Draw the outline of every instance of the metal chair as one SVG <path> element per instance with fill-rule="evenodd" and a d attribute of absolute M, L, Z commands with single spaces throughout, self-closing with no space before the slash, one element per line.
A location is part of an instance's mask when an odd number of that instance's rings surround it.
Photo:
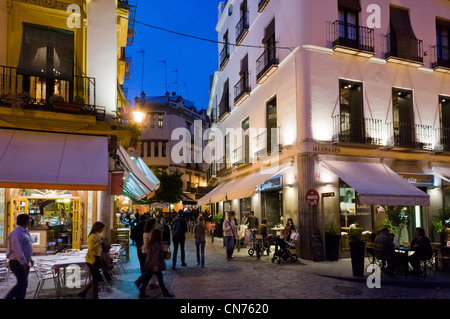
<path fill-rule="evenodd" d="M 60 298 L 62 288 L 58 276 L 51 267 L 51 265 L 37 262 L 35 262 L 33 266 L 34 269 L 39 281 L 37 286 L 35 292 L 33 299 L 37 299 L 44 285 L 46 280 L 52 279 L 54 283 L 55 287 L 56 295 L 57 298 Z"/>
<path fill-rule="evenodd" d="M 0 280 L 4 281 L 7 284 L 5 285 L 9 285 L 9 281 L 10 273 L 9 266 L 8 262 L 6 258 L 1 258 L 0 261 Z"/>

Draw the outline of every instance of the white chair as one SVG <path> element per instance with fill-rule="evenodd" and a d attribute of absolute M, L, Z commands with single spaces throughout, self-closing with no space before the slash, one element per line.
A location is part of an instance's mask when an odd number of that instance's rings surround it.
<path fill-rule="evenodd" d="M 118 247 L 112 247 L 110 252 L 111 258 L 112 256 L 114 266 L 122 273 L 125 273 L 125 271 L 121 258 L 123 256 L 124 252 L 123 253 L 123 248 L 120 246 L 117 250 L 116 248 Z"/>
<path fill-rule="evenodd" d="M 10 273 L 8 262 L 6 258 L 1 258 L 0 261 L 0 281 L 3 281 L 7 284 L 5 285 L 9 285 L 9 281 Z"/>
<path fill-rule="evenodd" d="M 56 296 L 58 299 L 61 295 L 61 290 L 62 288 L 58 276 L 51 267 L 51 264 L 46 264 L 38 262 L 35 262 L 33 266 L 34 269 L 39 281 L 33 298 L 36 299 L 39 295 L 44 285 L 46 280 L 52 279 L 54 281 Z"/>

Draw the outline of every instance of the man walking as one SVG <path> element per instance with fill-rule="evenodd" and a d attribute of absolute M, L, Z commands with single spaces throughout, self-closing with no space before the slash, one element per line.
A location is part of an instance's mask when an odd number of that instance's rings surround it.
<path fill-rule="evenodd" d="M 172 269 L 175 270 L 176 268 L 177 257 L 178 247 L 179 245 L 181 248 L 181 258 L 182 266 L 186 266 L 185 259 L 185 234 L 187 231 L 187 225 L 186 221 L 182 215 L 183 211 L 179 209 L 178 216 L 172 220 L 172 239 L 174 246 L 173 256 Z"/>
<path fill-rule="evenodd" d="M 135 242 L 137 250 L 137 253 L 140 265 L 141 274 L 143 274 L 145 270 L 146 269 L 144 269 L 146 256 L 144 254 L 141 249 L 143 245 L 143 239 L 144 229 L 147 219 L 145 215 L 140 215 L 139 219 L 139 223 L 134 228 L 131 234 L 130 238 Z"/>
<path fill-rule="evenodd" d="M 30 234 L 27 228 L 31 225 L 30 215 L 26 214 L 21 214 L 17 216 L 17 227 L 10 233 L 6 255 L 9 260 L 9 265 L 17 280 L 17 284 L 12 288 L 6 296 L 5 299 L 25 299 L 27 287 L 28 287 L 28 277 L 30 268 L 30 264 L 33 265 L 32 254 L 32 242 Z"/>

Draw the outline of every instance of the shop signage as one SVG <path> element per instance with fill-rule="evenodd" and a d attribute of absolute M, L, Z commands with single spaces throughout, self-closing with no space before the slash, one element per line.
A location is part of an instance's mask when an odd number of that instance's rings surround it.
<path fill-rule="evenodd" d="M 282 187 L 282 177 L 281 175 L 279 176 L 273 177 L 267 180 L 259 186 L 260 191 L 270 190 L 273 189 L 277 189 Z"/>
<path fill-rule="evenodd" d="M 309 190 L 308 190 L 305 196 L 305 199 L 308 205 L 313 206 L 319 205 L 318 204 L 319 198 L 319 194 L 315 189 L 311 189 Z"/>
<path fill-rule="evenodd" d="M 335 193 L 333 192 L 326 192 L 328 193 L 323 193 L 321 194 L 323 198 L 324 197 L 334 197 L 335 195 Z"/>
<path fill-rule="evenodd" d="M 111 195 L 123 195 L 124 179 L 123 181 L 124 176 L 124 172 L 111 172 Z"/>
<path fill-rule="evenodd" d="M 412 184 L 418 186 L 433 186 L 434 184 L 434 175 L 432 174 L 409 173 L 396 173 L 399 175 L 407 181 Z"/>

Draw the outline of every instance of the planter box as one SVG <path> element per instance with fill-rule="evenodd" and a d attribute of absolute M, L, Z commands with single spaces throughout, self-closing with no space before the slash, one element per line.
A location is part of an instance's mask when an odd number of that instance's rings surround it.
<path fill-rule="evenodd" d="M 54 110 L 58 111 L 74 113 L 80 113 L 82 105 L 76 103 L 62 102 L 55 102 L 53 105 Z"/>
<path fill-rule="evenodd" d="M 361 277 L 364 276 L 364 269 L 365 247 L 365 242 L 350 242 L 350 247 L 351 259 L 353 276 L 357 276 Z"/>
<path fill-rule="evenodd" d="M 325 244 L 326 260 L 335 261 L 337 261 L 339 258 L 340 243 L 341 237 L 340 235 L 333 235 L 325 234 Z"/>

